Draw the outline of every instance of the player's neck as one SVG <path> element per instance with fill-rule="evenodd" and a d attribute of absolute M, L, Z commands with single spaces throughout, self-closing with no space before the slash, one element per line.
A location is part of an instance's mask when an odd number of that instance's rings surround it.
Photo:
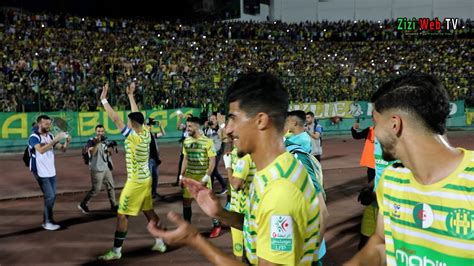
<path fill-rule="evenodd" d="M 286 151 L 284 145 L 283 140 L 283 136 L 277 132 L 273 132 L 263 133 L 262 131 L 261 135 L 257 136 L 258 140 L 257 141 L 255 152 L 251 154 L 252 159 L 255 163 L 257 170 L 262 170 L 272 163 L 277 157 Z"/>
<path fill-rule="evenodd" d="M 304 132 L 304 128 L 302 127 L 296 127 L 294 128 L 292 133 L 295 135 L 297 135 L 303 132 Z"/>
<path fill-rule="evenodd" d="M 143 131 L 142 127 L 132 127 L 132 128 L 135 132 L 139 134 L 143 132 Z"/>
<path fill-rule="evenodd" d="M 440 135 L 434 135 L 431 137 L 421 136 L 415 137 L 400 145 L 403 147 L 399 157 L 404 166 L 411 170 L 415 178 L 420 184 L 429 185 L 442 180 L 450 175 L 460 164 L 463 158 L 463 152 L 449 145 L 446 138 Z"/>

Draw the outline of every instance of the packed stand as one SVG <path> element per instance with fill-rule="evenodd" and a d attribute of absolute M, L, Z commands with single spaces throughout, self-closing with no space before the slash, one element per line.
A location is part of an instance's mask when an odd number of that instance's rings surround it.
<path fill-rule="evenodd" d="M 98 96 L 102 85 L 107 81 L 111 84 L 112 94 L 111 101 L 122 110 L 128 108 L 127 98 L 122 88 L 135 78 L 138 85 L 138 101 L 146 109 L 157 109 L 187 107 L 196 107 L 220 110 L 221 106 L 212 104 L 221 102 L 224 89 L 243 72 L 265 70 L 279 76 L 284 81 L 292 102 L 306 102 L 346 100 L 368 100 L 379 84 L 390 77 L 414 70 L 419 70 L 434 74 L 442 79 L 453 99 L 466 99 L 468 104 L 474 104 L 472 56 L 471 50 L 474 31 L 471 21 L 464 21 L 461 28 L 449 36 L 419 36 L 407 35 L 395 30 L 395 21 L 368 22 L 364 21 L 349 21 L 291 24 L 276 22 L 263 23 L 241 22 L 203 22 L 190 24 L 134 20 L 81 17 L 58 15 L 37 15 L 5 9 L 0 18 L 3 23 L 0 34 L 0 40 L 3 45 L 0 51 L 0 111 L 94 111 L 99 109 Z"/>

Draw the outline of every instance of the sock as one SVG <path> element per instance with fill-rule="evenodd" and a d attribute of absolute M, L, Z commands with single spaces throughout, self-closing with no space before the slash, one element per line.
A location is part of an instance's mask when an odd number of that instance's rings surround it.
<path fill-rule="evenodd" d="M 127 234 L 127 232 L 123 232 L 117 231 L 115 233 L 114 244 L 113 251 L 116 253 L 120 253 L 122 248 L 122 246 Z"/>
<path fill-rule="evenodd" d="M 213 218 L 212 221 L 214 229 L 216 227 L 220 227 L 220 223 L 218 219 Z"/>
<path fill-rule="evenodd" d="M 119 254 L 121 253 L 122 247 L 113 247 L 113 249 L 112 249 L 114 253 Z"/>
<path fill-rule="evenodd" d="M 191 206 L 187 206 L 189 207 L 183 207 L 183 216 L 184 220 L 185 220 L 190 223 L 191 223 L 192 210 Z"/>
<path fill-rule="evenodd" d="M 164 245 L 164 243 L 162 239 L 160 238 L 155 238 L 155 245 Z"/>

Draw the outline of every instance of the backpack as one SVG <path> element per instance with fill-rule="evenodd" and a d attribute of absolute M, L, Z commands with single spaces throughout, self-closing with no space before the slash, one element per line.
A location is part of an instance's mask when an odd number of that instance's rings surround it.
<path fill-rule="evenodd" d="M 318 132 L 317 130 L 318 126 L 319 126 L 321 130 L 320 133 L 320 139 L 319 137 L 320 142 L 320 146 L 322 147 L 323 141 L 322 136 L 323 138 L 323 129 L 322 125 L 319 124 L 319 121 L 315 121 L 314 124 L 314 129 L 313 129 L 314 131 L 312 132 Z"/>
<path fill-rule="evenodd" d="M 305 167 L 312 180 L 317 192 L 322 192 L 324 200 L 326 197 L 323 185 L 323 179 L 321 166 L 318 160 L 313 155 L 306 152 L 302 149 L 300 145 L 295 144 L 287 140 L 285 144 L 287 151 L 294 155 L 296 159 L 298 159 Z"/>
<path fill-rule="evenodd" d="M 30 150 L 29 145 L 30 144 L 28 144 L 24 151 L 23 157 L 23 161 L 26 167 L 28 167 L 30 166 L 30 162 L 31 156 L 34 152 L 35 150 L 33 146 Z M 39 135 L 35 133 L 32 133 L 32 135 L 34 135 L 40 139 L 41 139 Z"/>
<path fill-rule="evenodd" d="M 23 161 L 26 167 L 29 167 L 30 159 L 31 156 L 29 146 L 27 146 L 24 151 L 23 157 Z"/>

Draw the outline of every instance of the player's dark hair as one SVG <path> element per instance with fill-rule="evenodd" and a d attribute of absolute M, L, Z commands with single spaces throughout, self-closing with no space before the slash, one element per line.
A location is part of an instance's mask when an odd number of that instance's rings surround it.
<path fill-rule="evenodd" d="M 289 103 L 287 91 L 283 87 L 282 83 L 274 76 L 268 73 L 250 73 L 242 76 L 229 87 L 226 91 L 225 99 L 227 104 L 238 101 L 240 109 L 244 111 L 251 117 L 255 116 L 257 113 L 262 112 L 267 114 L 278 131 L 283 131 L 285 123 Z"/>
<path fill-rule="evenodd" d="M 201 124 L 201 122 L 200 118 L 196 117 L 190 117 L 185 120 L 188 122 L 195 123 L 199 125 Z"/>
<path fill-rule="evenodd" d="M 300 110 L 296 110 L 294 111 L 288 112 L 288 117 L 296 117 L 297 119 L 297 124 L 300 126 L 304 126 L 305 121 L 306 117 L 306 113 L 304 111 Z"/>
<path fill-rule="evenodd" d="M 443 85 L 435 76 L 422 73 L 410 73 L 383 84 L 381 88 L 373 95 L 372 100 L 375 110 L 380 113 L 390 109 L 399 109 L 404 111 L 415 117 L 419 120 L 423 122 L 424 126 L 430 131 L 437 134 L 444 134 L 446 130 L 446 120 L 450 111 L 450 107 L 449 98 L 446 90 Z"/>
<path fill-rule="evenodd" d="M 142 113 L 140 112 L 132 112 L 128 114 L 128 118 L 133 122 L 138 123 L 136 124 L 143 125 L 145 120 L 145 119 Z"/>
<path fill-rule="evenodd" d="M 101 124 L 97 124 L 99 125 L 96 125 L 95 130 L 97 130 L 99 128 L 103 128 L 105 127 Z"/>
<path fill-rule="evenodd" d="M 313 112 L 310 111 L 305 114 L 308 115 L 309 115 L 314 118 L 315 116 Z"/>

